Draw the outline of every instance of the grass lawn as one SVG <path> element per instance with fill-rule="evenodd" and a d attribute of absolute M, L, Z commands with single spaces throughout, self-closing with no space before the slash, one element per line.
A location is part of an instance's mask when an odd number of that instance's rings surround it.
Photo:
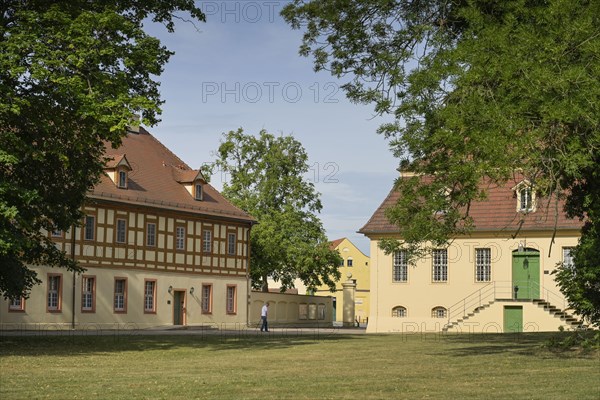
<path fill-rule="evenodd" d="M 554 352 L 542 346 L 549 338 L 549 334 L 485 335 L 351 335 L 329 332 L 318 337 L 313 335 L 249 334 L 245 337 L 209 335 L 145 336 L 46 336 L 24 337 L 0 336 L 0 399 L 128 399 L 132 398 L 181 399 L 337 399 L 463 399 L 472 398 L 495 399 L 600 399 L 600 356 L 599 351 L 584 353 L 578 351 Z"/>

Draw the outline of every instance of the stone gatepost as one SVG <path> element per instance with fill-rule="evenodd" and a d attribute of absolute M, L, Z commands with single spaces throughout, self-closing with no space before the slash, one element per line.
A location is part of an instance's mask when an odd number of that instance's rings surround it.
<path fill-rule="evenodd" d="M 348 280 L 342 284 L 343 288 L 343 327 L 353 327 L 355 324 L 355 295 L 356 285 L 351 279 L 353 274 L 349 273 L 347 275 Z"/>

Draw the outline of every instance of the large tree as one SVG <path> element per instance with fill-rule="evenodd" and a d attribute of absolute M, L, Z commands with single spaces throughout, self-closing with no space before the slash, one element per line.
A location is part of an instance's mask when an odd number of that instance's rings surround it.
<path fill-rule="evenodd" d="M 283 289 L 294 287 L 294 281 L 297 277 L 311 290 L 324 284 L 335 290 L 335 281 L 341 277 L 337 267 L 341 260 L 338 252 L 329 248 L 324 229 L 317 215 L 323 207 L 313 184 L 303 176 L 309 171 L 308 156 L 301 143 L 290 136 L 274 136 L 263 130 L 256 136 L 245 134 L 241 128 L 225 134 L 219 149 L 215 167 L 228 176 L 223 186 L 223 194 L 236 205 L 254 216 L 258 221 L 251 234 L 251 275 L 253 288 L 268 290 L 267 278 L 271 277 L 280 284 Z"/>
<path fill-rule="evenodd" d="M 198 21 L 204 21 L 204 15 L 192 0 L 148 1 L 90 1 L 86 0 L 40 1 L 6 0 L 0 4 L 0 294 L 10 298 L 25 295 L 38 280 L 29 266 L 40 264 L 77 269 L 76 263 L 52 244 L 44 231 L 67 230 L 80 223 L 82 206 L 86 193 L 98 180 L 104 164 L 103 156 L 105 145 L 118 146 L 134 115 L 141 115 L 145 124 L 156 124 L 161 102 L 156 77 L 160 74 L 171 53 L 155 38 L 145 33 L 143 23 L 152 21 L 163 24 L 171 32 L 180 11 Z"/>
<path fill-rule="evenodd" d="M 468 213 L 470 202 L 487 197 L 480 181 L 503 183 L 518 170 L 532 183 L 539 194 L 553 200 L 565 198 L 567 215 L 584 219 L 581 242 L 575 253 L 575 270 L 563 269 L 557 278 L 572 307 L 598 323 L 600 319 L 600 243 L 598 239 L 600 211 L 600 65 L 600 1 L 592 0 L 295 0 L 281 12 L 294 29 L 305 29 L 300 55 L 314 57 L 315 70 L 329 70 L 336 77 L 347 80 L 343 87 L 351 101 L 374 104 L 375 113 L 394 115 L 395 121 L 380 127 L 379 132 L 387 136 L 402 167 L 433 178 L 425 180 L 417 178 L 397 180 L 397 187 L 403 194 L 401 201 L 388 212 L 389 219 L 401 226 L 405 245 L 413 249 L 420 248 L 425 237 L 435 245 L 444 244 L 453 235 L 469 232 L 473 225 Z M 399 243 L 387 242 L 384 246 L 389 250 Z M 437 210 L 447 210 L 445 214 L 432 218 Z M 573 293 L 580 295 L 576 302 Z"/>

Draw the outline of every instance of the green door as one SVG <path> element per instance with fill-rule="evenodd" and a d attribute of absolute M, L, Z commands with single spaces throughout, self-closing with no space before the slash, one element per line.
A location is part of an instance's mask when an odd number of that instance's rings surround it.
<path fill-rule="evenodd" d="M 522 252 L 514 251 L 512 259 L 512 282 L 513 298 L 518 299 L 535 299 L 539 298 L 540 267 L 539 252 L 533 249 L 528 249 Z M 514 289 L 518 287 L 518 291 Z"/>
<path fill-rule="evenodd" d="M 185 291 L 174 291 L 174 300 L 173 309 L 174 321 L 174 325 L 183 325 L 183 315 L 184 305 Z"/>
<path fill-rule="evenodd" d="M 504 333 L 515 333 L 523 331 L 523 310 L 522 306 L 504 306 Z"/>

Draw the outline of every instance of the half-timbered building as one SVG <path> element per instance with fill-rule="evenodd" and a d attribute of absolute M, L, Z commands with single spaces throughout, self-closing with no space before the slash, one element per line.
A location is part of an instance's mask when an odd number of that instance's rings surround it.
<path fill-rule="evenodd" d="M 193 170 L 142 127 L 129 132 L 118 149 L 107 148 L 105 174 L 89 194 L 83 210 L 85 215 L 81 225 L 69 231 L 48 233 L 57 246 L 78 261 L 86 272 L 75 274 L 59 268 L 33 267 L 43 284 L 34 287 L 28 299 L 3 300 L 0 304 L 0 322 L 3 326 L 28 329 L 47 326 L 85 328 L 144 328 L 169 325 L 242 324 L 247 323 L 249 284 L 249 235 L 254 219 L 230 203 L 208 183 L 199 170 Z"/>

